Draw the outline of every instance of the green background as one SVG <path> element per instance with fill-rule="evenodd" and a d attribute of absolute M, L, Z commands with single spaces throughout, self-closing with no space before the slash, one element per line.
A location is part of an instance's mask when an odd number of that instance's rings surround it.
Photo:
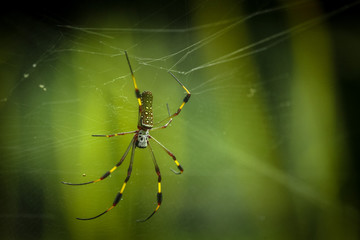
<path fill-rule="evenodd" d="M 356 108 L 358 104 L 359 72 L 357 61 L 359 54 L 358 6 L 351 3 L 336 6 L 315 1 L 288 2 L 284 1 L 202 1 L 115 2 L 98 4 L 62 4 L 60 8 L 44 5 L 25 10 L 10 10 L 1 17 L 0 64 L 1 87 L 0 92 L 0 154 L 1 160 L 0 239 L 298 239 L 359 239 L 358 165 L 356 144 L 358 137 Z M 149 215 L 156 206 L 157 178 L 148 149 L 136 149 L 133 173 L 117 207 L 102 217 L 91 221 L 78 221 L 74 217 L 93 217 L 108 208 L 125 180 L 129 159 L 105 181 L 84 186 L 65 186 L 60 181 L 87 182 L 98 178 L 117 163 L 131 140 L 129 135 L 109 139 L 92 138 L 90 134 L 108 134 L 136 129 L 138 109 L 130 74 L 123 50 L 128 51 L 140 91 L 149 90 L 153 92 L 155 123 L 167 117 L 166 103 L 175 113 L 186 93 L 166 71 L 172 71 L 193 94 L 190 100 L 168 128 L 151 134 L 173 152 L 185 170 L 183 175 L 175 175 L 169 170 L 176 167 L 172 159 L 156 144 L 152 144 L 162 175 L 163 205 L 151 220 L 141 224 L 135 221 Z"/>

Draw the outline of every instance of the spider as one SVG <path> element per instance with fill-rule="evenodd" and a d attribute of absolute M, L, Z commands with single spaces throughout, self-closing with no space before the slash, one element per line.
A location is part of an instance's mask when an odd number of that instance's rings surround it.
<path fill-rule="evenodd" d="M 134 157 L 135 148 L 149 148 L 158 178 L 157 206 L 153 212 L 146 218 L 142 220 L 136 220 L 140 222 L 144 222 L 151 218 L 158 210 L 162 202 L 161 179 L 161 174 L 152 149 L 149 139 L 151 139 L 167 152 L 168 155 L 172 157 L 179 171 L 171 170 L 176 174 L 181 174 L 184 170 L 177 160 L 175 155 L 149 133 L 151 131 L 165 128 L 172 122 L 173 118 L 179 114 L 183 108 L 185 104 L 189 101 L 191 94 L 187 88 L 169 71 L 170 75 L 180 84 L 187 94 L 184 98 L 182 103 L 178 109 L 174 114 L 170 115 L 169 111 L 169 117 L 162 121 L 168 120 L 165 125 L 157 127 L 153 127 L 153 116 L 152 105 L 153 97 L 151 91 L 145 91 L 140 94 L 130 62 L 129 58 L 126 51 L 124 51 L 133 81 L 135 90 L 135 95 L 137 99 L 139 107 L 138 123 L 137 130 L 106 135 L 91 135 L 94 137 L 107 137 L 107 138 L 129 134 L 134 134 L 133 138 L 119 162 L 112 168 L 99 178 L 95 180 L 83 183 L 76 183 L 62 182 L 63 184 L 72 185 L 84 185 L 101 181 L 108 177 L 112 173 L 121 165 L 131 149 L 131 156 L 126 178 L 120 190 L 117 194 L 111 206 L 103 212 L 93 217 L 87 218 L 75 218 L 79 220 L 91 220 L 100 217 L 114 208 L 118 203 L 122 197 L 125 187 L 131 176 Z"/>

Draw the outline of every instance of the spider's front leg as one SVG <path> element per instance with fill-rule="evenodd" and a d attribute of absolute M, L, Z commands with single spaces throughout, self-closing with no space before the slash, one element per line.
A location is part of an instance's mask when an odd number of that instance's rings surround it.
<path fill-rule="evenodd" d="M 103 212 L 99 214 L 94 217 L 86 218 L 76 218 L 79 220 L 91 220 L 99 217 L 103 215 L 113 209 L 118 203 L 121 199 L 126 186 L 128 181 L 130 178 L 132 171 L 133 163 L 134 159 L 134 155 L 135 149 L 136 148 L 135 141 L 133 140 L 131 143 L 132 148 L 131 157 L 127 173 L 127 177 L 125 179 L 121 189 L 120 190 L 117 194 L 114 200 L 112 205 L 107 209 Z M 133 138 L 134 140 L 136 136 L 135 134 L 135 137 Z"/>
<path fill-rule="evenodd" d="M 95 180 L 83 183 L 71 183 L 62 181 L 61 183 L 68 185 L 84 185 L 92 183 L 95 183 L 103 180 L 106 178 L 120 166 L 123 162 L 128 154 L 129 151 L 132 145 L 134 145 L 135 141 L 135 139 L 137 136 L 136 134 L 132 139 L 130 143 L 122 157 L 120 161 L 111 169 L 104 174 L 99 178 Z"/>
<path fill-rule="evenodd" d="M 153 161 L 155 168 L 156 173 L 158 177 L 158 184 L 157 201 L 157 206 L 153 212 L 146 218 L 142 220 L 136 220 L 139 222 L 144 222 L 151 218 L 158 210 L 160 208 L 162 201 L 161 181 L 161 175 L 160 170 L 156 161 L 155 156 L 153 152 L 152 148 L 149 142 L 147 142 L 148 146 L 149 146 L 149 150 L 151 153 Z"/>

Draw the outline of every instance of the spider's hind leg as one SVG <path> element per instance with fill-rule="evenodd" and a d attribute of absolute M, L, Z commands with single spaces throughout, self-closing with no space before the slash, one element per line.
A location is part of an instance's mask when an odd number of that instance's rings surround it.
<path fill-rule="evenodd" d="M 135 90 L 135 94 L 138 101 L 139 107 L 143 106 L 142 105 L 141 99 L 141 95 L 136 83 L 136 81 L 131 65 L 127 52 L 128 51 L 124 51 L 125 53 L 126 58 L 128 63 L 132 78 Z"/>

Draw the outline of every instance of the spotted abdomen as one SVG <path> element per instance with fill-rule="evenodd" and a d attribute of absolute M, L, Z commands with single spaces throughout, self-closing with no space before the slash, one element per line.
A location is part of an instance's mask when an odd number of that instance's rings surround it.
<path fill-rule="evenodd" d="M 148 129 L 153 127 L 153 112 L 152 108 L 153 96 L 151 92 L 149 91 L 143 91 L 141 95 L 141 100 L 142 104 L 139 118 L 140 116 L 139 122 L 141 127 L 148 128 Z"/>

